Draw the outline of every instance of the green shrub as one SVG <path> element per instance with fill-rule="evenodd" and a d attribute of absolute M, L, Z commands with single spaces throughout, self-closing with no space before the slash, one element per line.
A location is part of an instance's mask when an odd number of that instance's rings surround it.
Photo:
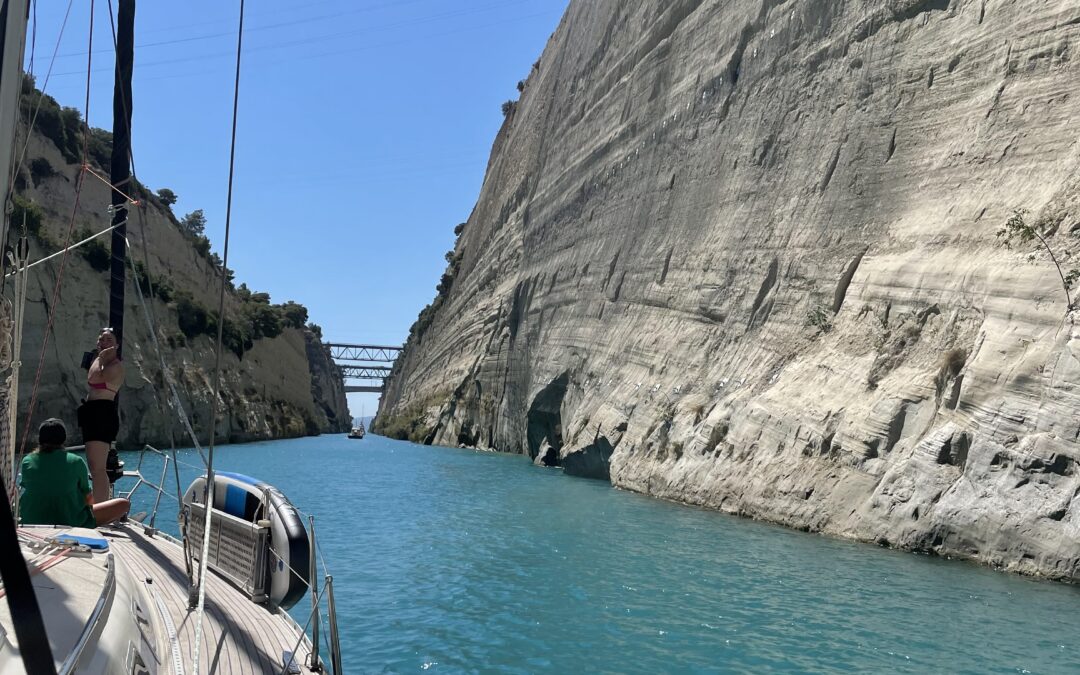
<path fill-rule="evenodd" d="M 254 345 L 251 336 L 235 323 L 226 318 L 224 326 L 222 338 L 223 346 L 233 352 L 238 358 L 242 358 L 244 352 L 251 349 Z M 214 326 L 215 330 L 213 337 L 216 337 L 216 326 Z"/>
<path fill-rule="evenodd" d="M 39 238 L 42 232 L 44 214 L 40 206 L 21 195 L 15 194 L 12 199 L 13 205 L 10 222 L 15 228 L 22 228 L 25 224 L 26 232 Z"/>
<path fill-rule="evenodd" d="M 1036 240 L 1048 254 L 1058 271 L 1066 301 L 1066 314 L 1076 308 L 1070 292 L 1080 278 L 1080 269 L 1076 268 L 1065 270 L 1060 261 L 1065 260 L 1065 252 L 1054 250 L 1047 238 L 1051 237 L 1057 226 L 1047 218 L 1041 218 L 1033 225 L 1027 224 L 1026 217 L 1029 213 L 1026 209 L 1017 208 L 996 233 L 999 243 L 1007 248 L 1011 248 L 1013 244 L 1027 245 Z M 1031 254 L 1028 259 L 1034 260 L 1035 256 Z"/>
<path fill-rule="evenodd" d="M 245 314 L 252 329 L 251 334 L 254 339 L 278 337 L 284 329 L 284 313 L 280 307 L 266 304 L 253 304 L 245 308 Z"/>
<path fill-rule="evenodd" d="M 816 328 L 823 333 L 828 332 L 833 328 L 829 317 L 830 313 L 828 309 L 822 305 L 818 305 L 807 312 L 805 324 Z"/>
<path fill-rule="evenodd" d="M 422 406 L 413 406 L 397 415 L 381 417 L 376 419 L 378 433 L 392 439 L 404 440 L 419 444 L 423 443 L 431 431 L 425 423 Z"/>
<path fill-rule="evenodd" d="M 88 159 L 103 169 L 108 169 L 111 165 L 111 160 L 113 140 L 112 133 L 103 129 L 97 128 L 91 128 L 87 148 Z"/>
<path fill-rule="evenodd" d="M 162 188 L 157 191 L 156 196 L 161 203 L 166 207 L 171 208 L 177 202 L 178 198 L 174 191 L 168 188 Z"/>
<path fill-rule="evenodd" d="M 30 163 L 30 173 L 32 182 L 35 187 L 39 185 L 41 181 L 57 174 L 47 159 L 43 157 L 34 158 Z"/>
<path fill-rule="evenodd" d="M 198 209 L 183 216 L 180 221 L 182 228 L 185 233 L 198 239 L 200 237 L 206 239 L 204 234 L 207 221 L 202 209 Z M 207 250 L 209 250 L 209 242 L 207 239 Z"/>
<path fill-rule="evenodd" d="M 288 301 L 281 306 L 286 326 L 298 329 L 302 329 L 308 321 L 308 309 L 301 304 L 292 301 Z"/>
<path fill-rule="evenodd" d="M 201 334 L 206 334 L 209 325 L 206 310 L 185 293 L 177 293 L 176 307 L 178 315 L 178 326 L 183 334 L 189 339 Z"/>
<path fill-rule="evenodd" d="M 78 248 L 79 253 L 83 256 L 94 270 L 101 272 L 109 270 L 111 266 L 111 253 L 109 249 L 102 240 L 99 236 Z M 88 229 L 84 228 L 76 234 L 76 240 L 81 241 L 91 236 L 92 232 Z"/>
<path fill-rule="evenodd" d="M 167 303 L 173 300 L 175 294 L 173 289 L 167 278 L 160 276 L 155 279 L 150 275 L 142 261 L 134 261 L 136 282 L 144 295 L 150 297 L 156 297 Z"/>
<path fill-rule="evenodd" d="M 208 257 L 210 252 L 211 244 L 208 238 L 203 235 L 197 235 L 194 239 L 194 248 L 198 254 L 204 257 Z"/>

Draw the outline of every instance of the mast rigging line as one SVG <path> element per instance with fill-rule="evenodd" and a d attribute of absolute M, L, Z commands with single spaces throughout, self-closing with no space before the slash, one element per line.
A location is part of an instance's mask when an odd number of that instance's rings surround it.
<path fill-rule="evenodd" d="M 24 455 L 31 432 L 31 426 L 44 366 L 46 353 L 58 306 L 58 301 L 68 258 L 69 248 L 81 199 L 81 194 L 85 181 L 86 169 L 88 165 L 87 146 L 84 142 L 81 170 L 78 175 L 74 202 L 64 240 L 64 246 L 49 308 L 47 324 L 44 333 L 29 406 L 26 413 L 23 436 L 18 455 Z M 91 11 L 91 18 L 86 79 L 87 87 L 86 100 L 89 107 L 89 86 L 91 81 L 92 59 L 92 24 L 93 17 Z M 89 126 L 86 120 L 89 109 L 84 110 L 84 134 L 89 134 Z M 30 135 L 28 130 L 26 143 L 23 149 L 24 154 L 29 144 Z M 44 91 L 39 99 L 39 107 L 44 95 Z M 10 494 L 8 499 L 15 499 Z M 18 456 L 14 462 L 18 464 Z"/>
<path fill-rule="evenodd" d="M 84 165 L 84 170 L 91 175 L 109 187 L 111 191 L 117 193 L 125 198 L 130 205 L 136 206 L 142 204 L 142 201 L 126 193 L 103 176 L 94 171 L 89 165 Z M 134 167 L 132 170 L 133 174 L 132 178 L 134 178 Z"/>
<path fill-rule="evenodd" d="M 142 307 L 149 334 L 159 360 L 159 365 L 171 394 L 170 407 L 175 408 L 182 423 L 190 438 L 194 448 L 202 455 L 203 451 L 201 446 L 187 416 L 171 373 L 164 361 L 163 353 L 156 332 L 156 322 L 152 316 L 152 306 L 147 303 L 137 278 L 133 280 L 140 306 Z M 128 261 L 134 276 L 137 272 L 134 261 L 129 257 Z M 179 488 L 179 481 L 177 481 L 178 495 L 183 493 Z M 175 447 L 173 447 L 174 461 L 175 463 Z"/>
<path fill-rule="evenodd" d="M 64 255 L 69 251 L 76 249 L 86 244 L 95 239 L 111 232 L 120 225 L 113 225 L 80 241 L 70 245 L 43 258 L 41 258 L 20 268 L 11 271 L 4 275 L 5 278 L 21 274 L 36 266 L 59 256 Z"/>
<path fill-rule="evenodd" d="M 233 99 L 228 185 L 227 190 L 226 213 L 218 312 L 218 328 L 210 422 L 205 503 L 206 508 L 198 588 L 197 614 L 193 655 L 194 675 L 199 673 L 199 653 L 202 640 L 202 632 L 205 609 L 205 598 L 206 586 L 204 582 L 208 567 L 214 492 L 214 476 L 213 465 L 220 386 L 221 354 L 223 345 L 225 288 L 228 282 L 227 278 L 236 149 L 236 139 L 243 39 L 244 0 L 240 0 Z"/>
<path fill-rule="evenodd" d="M 363 27 L 320 35 L 313 35 L 288 41 L 261 45 L 249 48 L 247 54 L 279 51 L 288 48 L 312 44 L 323 45 L 329 40 L 350 38 L 360 35 L 379 35 L 389 30 L 400 29 L 425 24 L 438 25 L 446 20 L 494 11 L 509 7 L 528 4 L 531 0 L 507 0 L 503 2 L 462 10 L 456 10 L 378 25 L 367 25 Z M 494 27 L 525 19 L 551 14 L 549 9 L 542 11 L 438 33 L 434 36 L 454 35 L 480 28 Z M 217 59 L 233 52 L 217 51 L 143 63 L 139 68 Z M 364 51 L 381 46 L 411 42 L 413 38 L 397 40 L 361 48 L 349 47 L 335 51 L 300 57 L 305 59 Z M 83 74 L 81 70 L 56 73 L 57 77 Z M 105 72 L 104 68 L 96 72 Z M 66 56 L 77 56 L 73 53 Z"/>
<path fill-rule="evenodd" d="M 365 13 L 383 9 L 392 8 L 396 9 L 403 5 L 416 4 L 427 0 L 395 0 L 384 4 L 350 9 L 329 14 L 299 18 L 292 21 L 282 21 L 274 23 L 248 27 L 248 33 L 279 28 L 293 28 L 297 25 L 315 23 L 344 16 Z M 230 30 L 221 32 L 151 42 L 135 45 L 135 48 L 141 51 L 150 48 L 233 36 L 234 32 Z M 66 52 L 57 56 L 61 59 L 84 56 L 85 52 Z M 223 22 L 204 22 L 194 25 L 174 27 L 175 30 L 203 25 L 217 25 Z M 327 3 L 309 3 L 304 4 L 303 10 L 308 10 L 314 5 Z M 106 54 L 109 50 L 99 50 L 99 54 Z M 162 31 L 147 31 L 151 33 Z"/>
<path fill-rule="evenodd" d="M 83 136 L 83 165 L 87 164 L 88 148 L 90 133 L 89 121 L 90 117 L 90 91 L 92 72 L 93 39 L 94 27 L 94 18 L 95 0 L 91 0 L 90 4 L 89 21 L 89 29 L 86 80 L 86 86 L 84 111 L 84 118 L 85 128 Z"/>
<path fill-rule="evenodd" d="M 99 237 L 109 233 L 125 223 L 116 224 L 68 246 L 47 256 L 5 274 L 4 279 L 25 272 L 29 269 L 63 254 L 69 251 L 80 247 Z M 125 197 L 131 205 L 137 206 L 143 203 L 131 197 L 110 183 L 102 176 L 91 169 L 88 165 L 84 165 L 81 169 L 106 184 L 114 191 Z"/>

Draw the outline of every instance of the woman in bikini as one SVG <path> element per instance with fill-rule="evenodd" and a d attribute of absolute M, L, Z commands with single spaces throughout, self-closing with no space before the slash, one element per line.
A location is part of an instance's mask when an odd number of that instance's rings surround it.
<path fill-rule="evenodd" d="M 106 472 L 106 463 L 108 452 L 119 431 L 119 418 L 116 397 L 124 379 L 124 367 L 117 355 L 118 341 L 111 328 L 104 328 L 97 341 L 98 354 L 89 368 L 87 380 L 89 391 L 85 401 L 78 409 L 78 423 L 81 429 L 92 482 L 92 493 L 94 502 L 100 504 L 109 499 L 110 486 Z"/>

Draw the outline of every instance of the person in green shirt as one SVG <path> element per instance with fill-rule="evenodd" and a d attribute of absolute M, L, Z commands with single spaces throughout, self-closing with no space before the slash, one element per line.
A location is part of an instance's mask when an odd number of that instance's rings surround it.
<path fill-rule="evenodd" d="M 126 499 L 111 499 L 98 504 L 94 503 L 88 477 L 89 473 L 86 463 L 82 458 L 63 449 L 67 436 L 66 427 L 60 419 L 50 418 L 39 426 L 38 448 L 23 459 L 21 465 L 21 485 L 23 489 L 19 504 L 20 516 L 23 524 L 63 525 L 90 528 L 114 522 L 128 513 L 131 503 Z"/>

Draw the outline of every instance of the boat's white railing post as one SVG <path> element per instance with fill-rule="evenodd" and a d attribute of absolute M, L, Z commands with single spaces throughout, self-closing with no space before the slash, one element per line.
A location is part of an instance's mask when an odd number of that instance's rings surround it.
<path fill-rule="evenodd" d="M 309 657 L 309 669 L 316 672 L 322 672 L 322 665 L 319 657 L 320 617 L 317 581 L 318 575 L 317 571 L 316 538 L 314 516 L 308 515 L 310 544 L 309 563 L 310 567 L 308 583 L 311 597 L 313 618 L 312 635 L 312 647 Z"/>
<path fill-rule="evenodd" d="M 157 493 L 148 524 L 142 526 L 143 531 L 149 536 L 155 536 L 159 533 L 155 526 L 156 516 L 159 510 L 162 496 L 167 496 L 177 501 L 178 507 L 181 506 L 181 494 L 173 495 L 167 492 L 163 486 L 172 457 L 150 445 L 145 445 L 139 453 L 138 462 L 134 470 L 125 470 L 123 477 L 136 479 L 135 484 L 127 491 L 118 490 L 117 494 L 131 500 L 141 486 L 146 485 Z M 145 478 L 142 473 L 143 464 L 147 453 L 152 453 L 161 457 L 163 462 L 162 472 L 158 485 Z M 73 446 L 68 449 L 84 449 L 84 446 Z"/>
<path fill-rule="evenodd" d="M 148 529 L 151 535 L 156 532 L 155 525 L 156 517 L 163 492 L 163 486 L 170 460 L 169 455 L 164 455 L 163 467 L 161 476 L 158 485 L 157 495 L 152 513 L 150 519 Z M 141 465 L 141 456 L 140 458 L 140 467 Z"/>
<path fill-rule="evenodd" d="M 331 660 L 333 671 L 333 675 L 342 675 L 342 668 L 339 637 L 333 588 L 333 578 L 330 574 L 325 576 L 325 585 L 328 601 L 328 609 L 330 634 Z"/>

